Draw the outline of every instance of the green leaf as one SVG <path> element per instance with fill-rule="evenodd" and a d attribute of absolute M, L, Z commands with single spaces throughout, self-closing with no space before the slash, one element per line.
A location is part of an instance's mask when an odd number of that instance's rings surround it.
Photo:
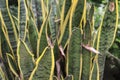
<path fill-rule="evenodd" d="M 70 15 L 71 1 L 67 0 L 64 0 L 62 7 L 61 14 L 60 12 L 61 16 L 61 19 L 60 24 L 63 25 L 63 24 L 66 20 L 68 15 L 70 16 Z M 68 40 L 70 36 L 70 31 L 69 24 L 69 20 L 65 23 L 65 27 L 63 37 L 61 43 L 61 45 L 65 48 L 67 45 Z M 62 30 L 63 30 L 63 26 L 62 25 L 61 30 Z M 62 32 L 62 31 L 61 31 L 61 32 Z"/>
<path fill-rule="evenodd" d="M 1 26 L 2 28 L 1 23 L 1 18 L 0 20 L 0 57 L 2 57 L 2 29 Z"/>
<path fill-rule="evenodd" d="M 64 16 L 61 16 L 61 20 L 60 29 L 60 35 L 58 39 L 58 43 L 59 45 L 63 42 L 65 44 L 62 44 L 63 47 L 66 43 L 67 42 L 69 35 L 68 33 L 66 34 L 66 31 L 67 33 L 69 29 L 67 25 L 69 20 L 71 9 L 73 7 L 71 7 L 68 12 L 64 20 Z M 67 37 L 67 39 L 63 39 L 66 38 L 66 36 L 64 38 L 64 35 L 66 35 L 67 35 Z M 64 12 L 63 10 L 61 14 L 64 15 Z M 63 9 L 64 11 L 64 6 L 63 5 Z M 65 6 L 65 1 L 64 4 Z M 67 28 L 67 31 L 66 30 Z"/>
<path fill-rule="evenodd" d="M 32 52 L 34 53 L 35 59 L 37 56 L 37 44 L 38 36 L 38 32 L 35 26 L 35 24 L 32 18 L 30 18 L 28 22 L 28 29 L 30 44 L 31 42 Z"/>
<path fill-rule="evenodd" d="M 1 64 L 2 67 L 1 67 L 3 71 L 5 76 L 6 76 L 6 79 L 5 80 L 7 80 L 7 79 L 13 79 L 13 74 L 12 75 L 8 65 L 8 63 L 6 58 L 6 54 L 7 52 L 10 52 L 10 47 L 7 40 L 6 40 L 6 35 L 5 34 L 3 34 L 3 31 L 1 31 L 1 36 L 2 38 L 1 38 L 0 46 L 1 46 L 0 52 L 2 53 L 0 55 L 1 58 L 0 59 L 3 59 L 1 60 L 2 61 Z M 3 63 L 3 61 L 6 62 L 6 64 Z M 3 28 L 3 26 L 1 26 Z M 8 39 L 8 37 L 7 38 Z M 3 68 L 3 67 L 5 67 Z M 6 72 L 7 72 L 7 73 Z M 2 75 L 3 75 L 3 74 Z"/>
<path fill-rule="evenodd" d="M 54 61 L 54 55 L 52 47 L 51 49 L 47 47 L 46 47 L 39 58 L 36 60 L 36 65 L 33 71 L 32 72 L 30 77 L 29 80 L 33 80 L 31 79 L 35 80 L 39 80 L 37 79 L 44 80 L 52 80 L 53 76 L 54 72 L 53 74 L 54 70 L 54 64 L 55 66 Z"/>
<path fill-rule="evenodd" d="M 17 17 L 18 15 L 18 10 L 17 12 L 18 8 L 18 7 L 14 5 L 10 6 L 9 6 L 12 17 L 14 16 Z"/>
<path fill-rule="evenodd" d="M 118 22 L 118 5 L 117 0 L 114 2 L 109 2 L 109 5 L 108 3 L 107 8 L 104 15 L 102 22 L 101 22 L 99 34 L 100 35 L 99 39 L 100 37 L 99 45 L 99 49 L 101 52 L 109 49 L 113 43 L 114 39 L 115 39 L 116 33 Z M 110 7 L 108 6 L 112 6 L 113 3 L 115 5 L 113 7 L 115 8 L 113 12 L 112 13 L 109 9 Z"/>
<path fill-rule="evenodd" d="M 18 22 L 19 28 L 18 26 L 19 30 L 19 34 L 21 39 L 24 40 L 25 40 L 26 35 L 27 21 L 27 10 L 25 2 L 25 0 L 18 0 Z"/>
<path fill-rule="evenodd" d="M 17 46 L 18 46 L 17 50 L 17 54 L 18 64 L 20 71 L 21 72 L 20 77 L 26 79 L 24 80 L 28 79 L 29 75 L 30 77 L 30 74 L 32 71 L 34 67 L 34 56 L 31 52 L 27 46 L 24 41 L 19 41 Z"/>
<path fill-rule="evenodd" d="M 98 61 L 97 63 L 96 58 L 93 62 L 92 69 L 91 67 L 90 79 L 93 80 L 97 80 L 99 76 L 98 75 L 98 71 L 99 73 L 97 66 L 98 68 Z"/>
<path fill-rule="evenodd" d="M 42 9 L 42 2 L 39 0 L 33 0 L 31 1 L 32 3 L 31 7 L 32 6 L 33 15 L 37 26 L 38 30 L 40 30 L 42 22 L 43 22 Z"/>
<path fill-rule="evenodd" d="M 37 57 L 39 57 L 43 51 L 44 49 L 48 44 L 47 45 L 46 33 L 46 29 L 48 25 L 47 26 L 48 20 L 48 18 L 50 14 L 49 12 L 46 17 L 45 15 L 45 18 L 41 26 L 40 32 L 38 34 L 37 47 Z"/>
<path fill-rule="evenodd" d="M 94 13 L 95 13 L 95 8 L 94 8 L 94 4 L 92 4 L 88 16 L 87 15 L 88 19 L 87 20 L 90 22 L 90 28 L 91 28 L 91 32 L 94 32 L 94 23 L 96 22 L 94 21 Z M 88 19 L 89 19 L 89 20 Z"/>
<path fill-rule="evenodd" d="M 75 6 L 74 5 L 75 9 L 73 14 L 73 18 L 72 23 L 73 27 L 79 27 L 81 20 L 82 22 L 83 17 L 86 17 L 83 15 L 87 15 L 86 14 L 84 11 L 86 10 L 85 5 L 86 7 L 86 0 L 78 0 Z"/>
<path fill-rule="evenodd" d="M 48 9 L 51 9 L 51 11 L 49 19 L 49 24 L 50 32 L 52 40 L 52 42 L 55 42 L 57 34 L 57 29 L 58 29 L 56 25 L 55 18 L 56 20 L 56 12 L 57 14 L 56 10 L 57 12 L 56 8 L 56 4 L 54 0 L 50 0 L 48 4 Z"/>
<path fill-rule="evenodd" d="M 17 43 L 17 33 L 15 25 L 10 12 L 8 5 L 8 0 L 1 0 L 0 5 L 0 7 L 2 15 L 3 21 L 5 24 L 4 24 L 8 32 L 8 36 L 9 36 L 10 43 L 14 52 L 16 52 L 16 48 L 17 44 L 16 41 Z M 11 53 L 13 53 L 12 51 Z"/>
<path fill-rule="evenodd" d="M 82 53 L 80 52 L 82 52 L 82 48 L 81 44 L 82 40 L 82 36 L 79 28 L 74 28 L 71 38 L 70 37 L 70 42 L 68 47 L 67 60 L 67 65 L 66 70 L 67 68 L 67 74 L 72 74 L 73 75 L 75 80 L 80 80 L 82 68 L 82 61 L 81 63 L 82 59 L 81 61 L 82 57 Z"/>
<path fill-rule="evenodd" d="M 72 2 L 68 0 L 66 0 L 65 3 L 64 14 L 64 16 L 65 18 L 71 6 Z"/>
<path fill-rule="evenodd" d="M 91 62 L 92 64 L 91 59 L 91 52 L 84 48 L 82 48 L 82 55 L 83 61 L 82 59 L 83 62 L 82 67 L 83 65 L 82 70 L 82 80 L 89 80 L 89 77 L 90 73 L 89 75 L 90 71 L 90 66 L 92 65 Z M 91 36 L 92 34 L 89 21 L 87 21 L 85 27 L 83 29 L 83 37 L 82 41 L 83 39 L 82 43 L 85 45 L 87 45 L 91 47 L 93 46 L 90 44 L 92 44 L 91 40 Z M 86 64 L 87 64 L 87 65 L 86 66 Z"/>
<path fill-rule="evenodd" d="M 99 69 L 100 75 L 100 79 L 103 79 L 104 67 L 106 55 L 106 53 L 109 49 L 113 43 L 115 38 L 118 24 L 118 0 L 113 0 L 115 1 L 109 1 L 107 6 L 106 9 L 104 16 L 99 29 L 97 47 L 97 49 L 103 54 L 98 56 L 100 57 L 97 59 L 99 59 L 98 63 L 99 61 Z"/>
<path fill-rule="evenodd" d="M 8 64 L 10 68 L 10 69 L 15 76 L 15 77 L 19 77 L 19 73 L 18 70 L 19 72 L 18 66 L 16 62 L 16 61 L 12 55 L 9 54 L 11 53 L 7 53 L 7 56 Z"/>
<path fill-rule="evenodd" d="M 14 56 L 13 52 L 14 54 L 11 43 L 10 42 L 9 35 L 8 37 L 8 32 L 3 19 L 2 16 L 1 12 L 0 14 L 1 22 L 1 29 L 2 27 L 1 36 L 3 38 L 1 38 L 2 52 L 2 53 L 6 53 L 8 51 L 12 53 Z M 8 46 L 5 46 L 6 45 Z M 3 49 L 3 47 L 4 47 L 4 48 Z"/>

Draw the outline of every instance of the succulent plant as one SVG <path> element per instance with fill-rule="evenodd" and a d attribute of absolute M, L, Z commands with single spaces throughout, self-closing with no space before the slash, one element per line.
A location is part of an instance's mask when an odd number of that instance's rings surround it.
<path fill-rule="evenodd" d="M 104 68 L 106 56 L 110 54 L 108 51 L 112 44 L 115 38 L 118 24 L 118 0 L 110 0 L 107 5 L 99 28 L 95 31 L 94 24 L 94 4 L 90 5 L 88 10 L 87 7 L 87 0 L 70 0 L 72 1 L 66 0 L 17 0 L 17 5 L 9 5 L 8 0 L 1 0 L 0 3 L 0 80 L 103 80 Z"/>

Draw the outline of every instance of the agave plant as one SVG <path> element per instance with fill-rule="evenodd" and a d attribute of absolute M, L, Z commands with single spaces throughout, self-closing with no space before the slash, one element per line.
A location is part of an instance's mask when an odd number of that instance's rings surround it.
<path fill-rule="evenodd" d="M 0 5 L 0 65 L 0 79 L 5 80 L 101 80 L 103 79 L 105 60 L 107 55 L 111 55 L 108 51 L 114 41 L 118 24 L 118 0 L 111 0 L 107 3 L 104 14 L 99 27 L 96 31 L 94 25 L 94 4 L 89 5 L 90 8 L 87 8 L 87 0 L 70 0 L 72 1 L 66 0 L 17 0 L 17 5 L 10 5 L 8 0 L 1 0 Z"/>

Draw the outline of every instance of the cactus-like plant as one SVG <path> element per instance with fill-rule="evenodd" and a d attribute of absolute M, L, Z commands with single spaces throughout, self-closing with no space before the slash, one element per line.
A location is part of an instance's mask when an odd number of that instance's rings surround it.
<path fill-rule="evenodd" d="M 102 80 L 103 78 L 106 55 L 109 55 L 108 51 L 114 41 L 118 24 L 118 0 L 112 0 L 108 1 L 100 26 L 96 31 L 98 32 L 95 34 L 94 21 L 94 5 L 88 5 L 92 8 L 87 9 L 87 0 L 30 0 L 17 0 L 17 5 L 13 6 L 9 5 L 8 0 L 1 0 L 0 3 L 0 79 L 5 80 Z"/>

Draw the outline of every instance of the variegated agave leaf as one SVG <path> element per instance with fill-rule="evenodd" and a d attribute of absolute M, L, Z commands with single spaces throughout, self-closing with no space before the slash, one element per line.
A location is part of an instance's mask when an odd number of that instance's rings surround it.
<path fill-rule="evenodd" d="M 107 3 L 109 4 L 107 5 L 105 13 L 99 29 L 98 42 L 97 48 L 102 54 L 103 55 L 99 55 L 99 62 L 98 60 L 99 64 L 100 78 L 101 80 L 103 77 L 104 67 L 106 55 L 106 51 L 108 51 L 108 50 L 111 46 L 112 45 L 115 38 L 117 28 L 118 22 L 118 0 L 111 0 Z"/>
<path fill-rule="evenodd" d="M 19 33 L 19 37 L 23 40 L 25 40 L 26 36 L 26 33 L 27 29 L 26 31 L 27 25 L 27 17 L 28 19 L 27 12 L 27 8 L 25 2 L 25 0 L 18 0 L 18 25 Z"/>
<path fill-rule="evenodd" d="M 88 80 L 90 75 L 89 72 L 90 74 L 90 65 L 92 65 L 91 62 L 91 52 L 89 51 L 84 47 L 82 49 L 82 60 L 83 58 L 82 62 L 83 60 L 82 64 L 83 62 L 82 67 L 83 65 L 82 70 L 82 80 Z M 83 28 L 83 32 L 82 43 L 87 45 L 91 46 L 91 36 L 92 32 L 91 31 L 90 23 L 91 22 L 87 21 L 85 27 Z M 92 49 L 92 48 L 91 47 L 91 49 Z M 86 66 L 86 64 L 87 64 L 87 65 Z"/>
<path fill-rule="evenodd" d="M 30 43 L 32 48 L 32 52 L 33 52 L 35 58 L 37 58 L 37 44 L 38 36 L 38 32 L 32 17 L 30 17 L 28 23 L 28 30 Z"/>
<path fill-rule="evenodd" d="M 82 36 L 79 28 L 74 28 L 73 32 L 72 33 L 72 37 L 71 35 L 70 42 L 68 47 L 67 58 L 67 68 L 66 66 L 67 71 L 67 75 L 72 74 L 73 75 L 75 80 L 80 80 L 81 78 L 82 64 L 82 55 L 81 51 L 82 53 L 82 48 L 81 44 L 82 40 Z"/>
<path fill-rule="evenodd" d="M 53 49 L 51 48 L 46 47 L 39 58 L 36 60 L 36 65 L 33 71 L 32 72 L 30 78 L 29 76 L 29 80 L 39 80 L 37 79 L 44 80 L 53 80 L 54 65 L 54 56 Z"/>
<path fill-rule="evenodd" d="M 9 67 L 11 71 L 15 76 L 16 78 L 20 79 L 19 72 L 20 72 L 18 66 L 18 65 L 14 57 L 9 53 L 7 53 L 7 59 Z"/>
<path fill-rule="evenodd" d="M 60 34 L 64 36 L 62 37 L 61 35 L 62 39 L 61 44 L 63 47 L 64 49 L 67 45 L 67 42 L 70 36 L 69 33 L 70 32 L 69 29 L 69 20 L 68 16 L 69 18 L 70 14 L 70 12 L 71 8 L 70 10 L 71 6 L 71 1 L 67 0 L 64 0 L 63 3 L 62 8 L 60 14 L 60 22 L 59 20 L 60 24 L 60 28 L 57 29 L 60 29 L 60 32 L 57 33 L 62 33 Z M 64 26 L 63 28 L 63 23 L 66 22 Z M 66 19 L 68 18 L 68 20 Z M 60 4 L 60 3 L 59 2 L 59 4 Z M 63 29 L 64 29 L 64 30 L 63 31 Z M 58 44 L 59 44 L 59 43 L 58 42 Z"/>
<path fill-rule="evenodd" d="M 55 41 L 56 39 L 58 26 L 57 26 L 55 21 L 56 17 L 56 10 L 57 12 L 56 8 L 56 4 L 54 0 L 50 0 L 49 2 L 48 0 L 48 12 L 50 8 L 51 10 L 51 11 L 49 19 L 49 26 L 51 38 L 53 43 L 55 43 Z"/>
<path fill-rule="evenodd" d="M 25 79 L 25 80 L 29 78 L 30 74 L 32 71 L 34 67 L 34 56 L 29 49 L 24 41 L 19 41 L 17 47 L 18 45 L 17 50 L 17 54 L 18 64 L 20 71 L 20 77 L 21 79 Z"/>
<path fill-rule="evenodd" d="M 85 18 L 86 12 L 85 14 L 86 10 L 86 0 L 75 0 L 77 1 L 75 5 L 72 6 L 74 6 L 72 12 L 73 10 L 73 16 L 72 23 L 73 27 L 80 27 L 78 26 L 83 23 L 80 23 L 84 20 L 82 19 L 86 19 Z M 74 2 L 74 1 L 73 0 L 73 2 Z M 74 9 L 75 9 L 75 10 L 74 11 Z"/>
<path fill-rule="evenodd" d="M 10 42 L 11 45 L 13 50 L 11 53 L 12 53 L 16 52 L 17 40 L 17 35 L 18 37 L 15 25 L 12 17 L 8 6 L 8 0 L 1 0 L 0 5 L 1 12 L 2 14 L 2 19 L 3 17 L 2 22 L 4 23 L 4 27 L 7 29 L 8 33 L 8 35 Z"/>
<path fill-rule="evenodd" d="M 31 4 L 32 8 L 33 14 L 37 27 L 39 31 L 40 30 L 42 22 L 43 22 L 42 9 L 42 4 L 43 6 L 42 2 L 45 0 L 33 0 L 31 1 L 32 5 Z"/>

